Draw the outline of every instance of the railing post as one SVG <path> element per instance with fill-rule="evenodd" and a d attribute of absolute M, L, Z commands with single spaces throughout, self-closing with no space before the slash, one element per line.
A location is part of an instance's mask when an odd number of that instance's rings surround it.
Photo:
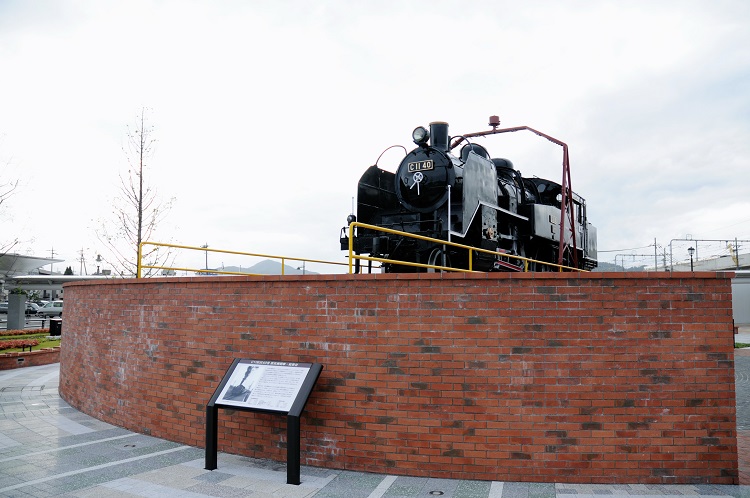
<path fill-rule="evenodd" d="M 137 257 L 137 267 L 136 278 L 141 278 L 142 264 L 142 247 L 144 243 L 145 242 L 141 242 L 138 246 Z"/>
<path fill-rule="evenodd" d="M 353 248 L 353 244 L 354 224 L 357 222 L 352 222 L 349 226 L 349 274 L 352 274 L 352 266 L 353 262 L 352 260 Z"/>

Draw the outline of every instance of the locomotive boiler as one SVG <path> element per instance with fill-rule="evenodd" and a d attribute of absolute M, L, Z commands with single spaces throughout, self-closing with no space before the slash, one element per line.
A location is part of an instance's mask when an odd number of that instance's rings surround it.
<path fill-rule="evenodd" d="M 529 127 L 498 129 L 499 119 L 493 115 L 490 119 L 492 130 L 450 137 L 448 123 L 431 122 L 429 128 L 417 127 L 411 135 L 416 148 L 407 153 L 394 173 L 382 169 L 376 164 L 365 171 L 358 183 L 356 213 L 350 214 L 347 220 L 439 240 L 433 241 L 357 226 L 351 244 L 355 253 L 385 260 L 381 265 L 384 272 L 411 272 L 436 270 L 408 264 L 422 264 L 435 267 L 472 269 L 482 271 L 558 271 L 562 267 L 589 270 L 597 266 L 595 226 L 588 222 L 585 199 L 570 190 L 567 145 Z M 521 130 L 529 130 L 564 147 L 563 184 L 536 177 L 523 177 L 510 160 L 492 157 L 486 148 L 471 141 L 474 137 Z M 342 250 L 350 250 L 349 229 L 344 226 L 340 240 Z M 471 251 L 440 242 L 447 241 L 490 251 Z M 452 151 L 461 145 L 457 155 Z"/>

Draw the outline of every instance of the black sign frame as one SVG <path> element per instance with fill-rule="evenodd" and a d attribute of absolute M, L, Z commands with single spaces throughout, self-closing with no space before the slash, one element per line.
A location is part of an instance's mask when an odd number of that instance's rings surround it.
<path fill-rule="evenodd" d="M 287 421 L 287 484 L 300 485 L 300 417 L 324 365 L 317 363 L 302 363 L 235 358 L 225 374 L 206 407 L 206 431 L 205 470 L 217 470 L 218 440 L 218 408 L 233 410 L 286 415 Z M 307 368 L 307 373 L 299 386 L 294 386 L 284 392 L 282 398 L 294 394 L 288 410 L 277 408 L 263 408 L 264 404 L 253 403 L 248 401 L 250 390 L 245 389 L 247 393 L 239 392 L 244 382 L 251 374 L 253 367 L 265 367 L 278 370 L 291 367 L 298 368 Z M 237 379 L 245 364 L 247 367 L 240 383 L 236 386 L 228 385 L 231 379 Z M 277 404 L 289 405 L 289 403 L 282 403 L 283 399 L 277 400 Z M 227 394 L 231 391 L 232 395 Z"/>

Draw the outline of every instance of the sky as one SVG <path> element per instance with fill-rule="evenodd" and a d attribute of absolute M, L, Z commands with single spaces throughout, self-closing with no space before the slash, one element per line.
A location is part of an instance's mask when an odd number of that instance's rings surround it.
<path fill-rule="evenodd" d="M 452 135 L 486 130 L 489 115 L 499 115 L 503 127 L 527 125 L 569 144 L 572 189 L 586 199 L 589 219 L 598 229 L 599 260 L 629 264 L 640 256 L 672 251 L 675 261 L 688 259 L 687 246 L 701 244 L 700 255 L 726 253 L 726 245 L 675 240 L 748 240 L 739 252 L 750 252 L 750 3 L 745 0 L 449 1 L 171 1 L 0 0 L 0 184 L 18 180 L 18 189 L 0 208 L 0 242 L 18 237 L 17 253 L 64 259 L 53 269 L 93 273 L 94 258 L 106 249 L 95 233 L 100 226 L 117 224 L 112 212 L 121 177 L 130 168 L 124 146 L 143 108 L 156 143 L 143 176 L 163 200 L 175 199 L 155 238 L 159 242 L 344 262 L 338 239 L 351 208 L 359 176 L 392 144 L 412 148 L 411 130 L 432 121 L 447 121 Z M 562 148 L 528 132 L 481 139 L 493 157 L 508 157 L 523 174 L 562 181 Z M 248 264 L 229 254 L 208 254 L 208 267 Z M 377 164 L 393 172 L 403 154 L 392 148 Z M 179 254 L 179 264 L 203 266 L 205 253 Z"/>

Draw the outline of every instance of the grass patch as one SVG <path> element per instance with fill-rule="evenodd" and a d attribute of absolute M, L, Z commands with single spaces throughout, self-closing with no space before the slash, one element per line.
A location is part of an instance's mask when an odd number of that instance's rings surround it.
<path fill-rule="evenodd" d="M 47 348 L 56 347 L 60 345 L 60 339 L 52 340 L 48 340 L 49 332 L 47 331 L 42 331 L 42 333 L 36 331 L 32 334 L 27 333 L 14 335 L 5 335 L 0 338 L 0 343 L 7 341 L 20 340 L 25 340 L 34 339 L 40 341 L 37 345 L 32 347 L 32 350 L 37 350 Z M 19 347 L 10 348 L 0 349 L 0 354 L 2 353 L 21 352 L 23 348 Z"/>
<path fill-rule="evenodd" d="M 735 343 L 735 347 L 736 349 L 741 348 L 745 348 L 750 347 L 750 343 Z"/>
<path fill-rule="evenodd" d="M 41 339 L 45 338 L 49 336 L 49 331 L 37 331 L 32 334 L 24 334 L 8 335 L 0 337 L 0 341 L 22 339 Z"/>

